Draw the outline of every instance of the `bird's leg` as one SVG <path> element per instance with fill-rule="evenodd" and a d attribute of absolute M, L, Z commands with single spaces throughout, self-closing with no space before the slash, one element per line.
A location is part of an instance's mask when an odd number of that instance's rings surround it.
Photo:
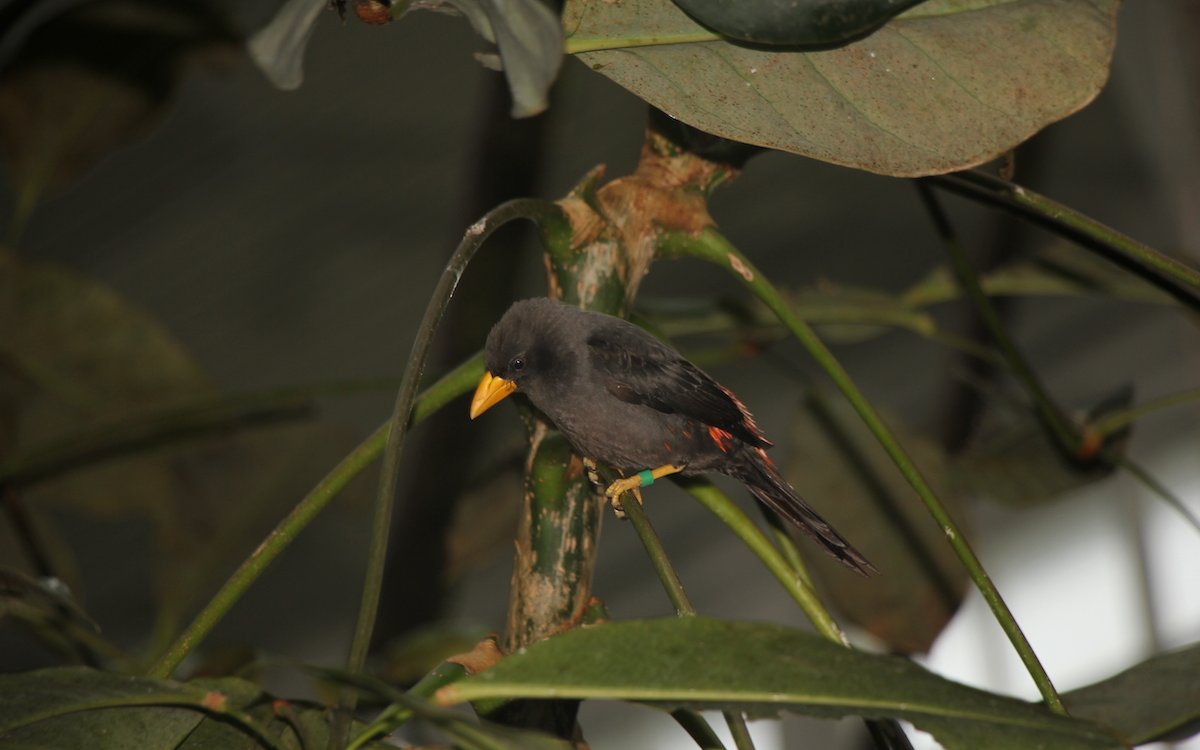
<path fill-rule="evenodd" d="M 638 503 L 642 502 L 640 488 L 651 484 L 656 480 L 669 475 L 680 472 L 686 467 L 667 464 L 657 468 L 642 471 L 630 477 L 620 479 L 612 483 L 605 492 L 618 516 L 624 518 L 624 512 L 621 506 L 621 496 L 627 492 L 632 492 L 635 499 Z"/>

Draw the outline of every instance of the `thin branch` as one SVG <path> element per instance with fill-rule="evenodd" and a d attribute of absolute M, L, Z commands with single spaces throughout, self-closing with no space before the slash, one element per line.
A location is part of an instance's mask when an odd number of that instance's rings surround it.
<path fill-rule="evenodd" d="M 961 196 L 1009 210 L 1106 257 L 1140 276 L 1169 294 L 1181 303 L 1194 310 L 1200 310 L 1200 272 L 1078 212 L 1026 188 L 980 172 L 970 171 L 924 178 L 923 183 L 932 184 Z"/>
<path fill-rule="evenodd" d="M 469 228 L 447 264 L 427 306 L 409 355 L 388 429 L 378 491 L 375 500 L 361 603 L 347 662 L 347 670 L 359 672 L 365 663 L 378 610 L 402 451 L 417 390 L 436 330 L 457 284 L 471 259 L 487 238 L 498 228 L 514 220 L 526 219 L 541 223 L 562 223 L 562 211 L 552 202 L 529 199 L 520 199 L 507 202 L 492 210 Z M 343 708 L 352 709 L 356 694 L 346 693 Z"/>
<path fill-rule="evenodd" d="M 385 444 L 389 423 L 377 429 L 349 454 L 314 487 L 276 527 L 239 567 L 190 624 L 146 672 L 147 677 L 168 678 L 183 660 L 210 632 L 270 564 L 349 482 L 378 457 Z M 412 413 L 413 424 L 418 423 L 453 398 L 469 391 L 483 372 L 482 357 L 477 355 L 449 373 L 423 393 Z"/>
<path fill-rule="evenodd" d="M 1052 710 L 1064 712 L 1061 701 L 1042 665 L 999 592 L 961 531 L 912 460 L 840 363 L 808 325 L 798 318 L 773 286 L 747 258 L 715 230 L 708 229 L 694 235 L 679 233 L 663 233 L 659 243 L 660 250 L 668 256 L 701 258 L 725 267 L 741 279 L 783 322 L 826 372 L 856 411 L 924 503 L 973 580 Z"/>
<path fill-rule="evenodd" d="M 646 515 L 639 496 L 634 499 L 626 500 L 623 505 L 626 515 L 643 544 L 661 582 L 679 617 L 694 617 L 697 613 L 687 596 L 682 584 L 667 555 L 661 541 Z M 745 717 L 739 713 L 724 711 L 723 715 L 739 750 L 755 750 L 746 725 Z M 691 723 L 706 723 L 702 716 L 696 714 L 691 717 Z"/>

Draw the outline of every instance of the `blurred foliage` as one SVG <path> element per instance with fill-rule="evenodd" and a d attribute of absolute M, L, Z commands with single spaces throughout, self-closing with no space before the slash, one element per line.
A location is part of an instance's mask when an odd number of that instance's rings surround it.
<path fill-rule="evenodd" d="M 131 427 L 180 418 L 182 408 L 223 398 L 194 358 L 153 316 L 101 284 L 61 267 L 0 251 L 0 501 L 9 521 L 0 532 L 0 625 L 19 624 L 53 649 L 30 659 L 97 664 L 0 675 L 0 743 L 17 747 L 324 748 L 346 720 L 325 706 L 279 700 L 245 679 L 148 680 L 121 675 L 164 644 L 270 528 L 353 443 L 326 423 L 262 427 L 244 411 L 231 410 L 204 429 L 149 430 L 147 440 L 116 440 Z M 984 160 L 1089 102 L 1106 77 L 1118 0 L 1035 2 L 928 0 L 873 35 L 827 50 L 759 49 L 719 39 L 664 0 L 639 4 L 568 1 L 566 47 L 596 69 L 679 117 L 749 141 L 889 174 L 930 173 Z M 1108 747 L 1190 735 L 1198 727 L 1194 647 L 1067 695 L 1072 711 L 1107 728 L 941 680 L 906 660 L 849 650 L 781 627 L 694 620 L 575 628 L 555 622 L 552 636 L 462 684 L 457 698 L 618 698 L 662 705 L 909 718 L 952 748 Z M 8 231 L 13 238 L 45 192 L 69 185 L 109 154 L 151 131 L 187 73 L 198 65 L 237 60 L 245 49 L 281 86 L 298 85 L 305 44 L 326 0 L 289 0 L 249 41 L 227 20 L 228 4 L 210 0 L 95 0 L 0 7 L 0 150 L 18 201 Z M 847 619 L 899 654 L 926 652 L 962 601 L 966 576 L 893 467 L 856 421 L 814 389 L 796 425 L 790 469 L 794 483 L 886 572 L 876 579 L 856 580 L 821 557 L 810 561 L 822 590 Z M 677 141 L 652 138 L 641 171 L 601 185 L 597 169 L 560 203 L 581 242 L 555 249 L 572 273 L 555 280 L 558 292 L 627 312 L 663 228 L 692 232 L 711 224 L 704 198 L 752 153 L 705 137 L 692 141 L 734 158 L 683 174 L 692 155 Z M 1007 424 L 983 426 L 969 450 L 950 456 L 925 436 L 897 431 L 955 514 L 968 494 L 1033 506 L 1106 476 L 1113 465 L 1064 460 L 1026 405 L 986 392 Z M 947 332 L 933 307 L 962 297 L 950 273 L 938 268 L 899 295 L 825 280 L 791 291 L 790 306 L 831 341 L 850 345 L 903 329 L 998 363 L 994 350 Z M 562 58 L 563 28 L 540 0 L 419 0 L 363 9 L 358 16 L 399 20 L 408 9 L 457 9 L 500 52 L 480 59 L 505 71 L 518 117 L 542 111 Z M 561 739 L 466 720 L 388 685 L 421 683 L 479 637 L 445 624 L 391 644 L 378 668 L 388 682 L 353 674 L 340 678 L 386 708 L 389 729 L 416 717 L 462 748 L 564 748 Z M 982 277 L 989 295 L 1088 296 L 1153 305 L 1175 304 L 1163 291 L 1057 244 Z M 451 580 L 465 575 L 509 542 L 517 515 L 513 461 L 488 471 L 458 505 L 447 567 Z M 758 356 L 785 333 L 761 307 L 705 301 L 650 314 L 665 335 L 718 334 L 717 357 Z M 114 579 L 148 588 L 154 616 L 132 648 L 110 641 L 88 610 Z M 199 675 L 255 670 L 250 649 L 212 649 L 192 665 Z M 131 564 L 116 571 L 92 567 L 93 551 L 74 547 L 66 526 L 84 526 Z M 312 399 L 266 400 L 269 420 L 308 416 Z M 1080 418 L 1093 421 L 1134 409 L 1130 390 Z M 74 441 L 98 437 L 94 452 L 57 463 Z M 118 523 L 140 530 L 139 545 L 102 533 Z M 574 471 L 561 444 L 550 469 Z M 581 557 L 578 538 L 557 538 L 554 544 Z M 1105 445 L 1120 457 L 1126 433 Z M 381 747 L 368 732 L 354 747 Z"/>

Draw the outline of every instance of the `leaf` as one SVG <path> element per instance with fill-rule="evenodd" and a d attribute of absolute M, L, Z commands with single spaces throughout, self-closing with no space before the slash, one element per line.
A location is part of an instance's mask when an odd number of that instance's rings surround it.
<path fill-rule="evenodd" d="M 257 750 L 269 746 L 290 750 L 325 747 L 329 738 L 332 713 L 323 706 L 277 700 L 246 680 L 227 678 L 184 683 L 119 675 L 81 667 L 66 667 L 0 676 L 0 746 L 16 748 L 112 750 Z M 379 750 L 389 746 L 372 742 L 367 748 Z M 273 745 L 265 745 L 260 738 L 267 738 Z"/>
<path fill-rule="evenodd" d="M 492 699 L 535 698 L 588 698 L 644 701 L 668 707 L 722 708 L 760 715 L 786 710 L 819 717 L 863 716 L 899 718 L 932 732 L 946 749 L 997 750 L 1116 748 L 1120 745 L 1096 725 L 1051 714 L 1046 708 L 950 682 L 900 657 L 867 654 L 837 645 L 813 635 L 779 625 L 722 621 L 705 618 L 673 618 L 616 622 L 570 630 L 531 645 L 480 674 L 442 689 L 437 698 L 446 703 Z"/>
<path fill-rule="evenodd" d="M 0 620 L 7 616 L 10 603 L 19 602 L 29 605 L 35 611 L 56 620 L 63 619 L 77 626 L 93 632 L 99 632 L 99 627 L 78 604 L 68 587 L 58 579 L 35 579 L 17 570 L 0 566 Z"/>
<path fill-rule="evenodd" d="M 876 29 L 891 18 L 923 0 L 809 0 L 799 3 L 792 0 L 741 0 L 735 3 L 724 0 L 671 0 L 702 24 L 727 37 L 749 43 L 776 46 L 826 46 L 860 37 Z"/>
<path fill-rule="evenodd" d="M 1104 723 L 1112 728 L 1129 744 L 1142 744 L 1154 741 L 1179 741 L 1200 732 L 1200 645 L 1193 645 L 1179 651 L 1156 656 L 1104 681 L 1066 693 L 1063 698 L 1072 715 Z"/>
<path fill-rule="evenodd" d="M 208 4 L 194 0 L 103 0 L 98 2 L 59 4 L 71 6 L 40 25 L 23 40 L 16 57 L 0 74 L 0 153 L 10 166 L 10 177 L 22 194 L 20 210 L 29 211 L 36 196 L 48 187 L 73 180 L 114 149 L 143 135 L 158 116 L 189 61 L 199 55 L 233 48 L 234 34 Z"/>
<path fill-rule="evenodd" d="M 514 118 L 530 117 L 544 111 L 548 105 L 548 91 L 556 77 L 563 58 L 563 33 L 557 17 L 541 0 L 444 0 L 445 4 L 453 6 L 465 16 L 477 33 L 498 46 L 503 69 L 513 98 L 511 114 Z"/>
<path fill-rule="evenodd" d="M 720 41 L 667 0 L 568 0 L 564 12 L 568 51 L 575 51 L 583 62 L 674 117 L 709 133 L 883 174 L 905 176 L 941 173 L 983 163 L 1030 137 L 1041 128 L 1080 109 L 1093 99 L 1107 79 L 1119 0 L 930 0 L 913 8 L 868 37 L 836 49 L 805 52 L 756 49 Z"/>
<path fill-rule="evenodd" d="M 509 727 L 486 721 L 467 721 L 462 713 L 445 709 L 397 689 L 373 676 L 334 668 L 309 668 L 314 672 L 335 683 L 350 687 L 389 706 L 380 715 L 386 717 L 394 709 L 409 712 L 442 731 L 454 740 L 454 747 L 460 750 L 572 750 L 573 744 L 553 736 L 535 731 Z"/>
<path fill-rule="evenodd" d="M 136 518 L 153 523 L 154 549 L 124 548 L 122 557 L 148 556 L 140 568 L 152 575 L 160 606 L 157 633 L 166 637 L 262 537 L 278 517 L 319 480 L 322 470 L 342 457 L 353 439 L 323 426 L 261 430 L 252 435 L 228 434 L 245 423 L 231 421 L 222 433 L 202 443 L 179 444 L 168 440 L 20 486 L 27 505 L 34 512 L 56 511 L 86 516 L 87 520 Z M 208 379 L 188 353 L 158 322 L 107 288 L 49 263 L 24 263 L 0 251 L 0 361 L 16 369 L 21 387 L 14 392 L 0 391 L 0 413 L 15 413 L 16 433 L 7 437 L 13 459 L 40 455 L 39 447 L 59 444 L 75 435 L 122 434 L 121 426 L 143 419 L 154 423 L 158 414 L 212 399 Z M 74 589 L 86 593 L 78 580 L 67 580 Z"/>
<path fill-rule="evenodd" d="M 211 393 L 210 382 L 192 358 L 159 323 L 109 289 L 50 263 L 22 263 L 11 255 L 0 251 L 0 358 L 16 375 L 22 386 L 14 393 L 4 393 L 4 407 L 17 415 L 17 432 L 10 439 L 12 454 L 88 425 L 140 414 L 199 395 Z M 178 479 L 162 456 L 146 456 L 123 464 L 108 464 L 52 482 L 53 495 L 98 513 L 124 512 L 134 508 L 152 512 Z M 29 490 L 33 506 L 46 486 L 37 491 Z"/>
<path fill-rule="evenodd" d="M 319 16 L 328 5 L 328 0 L 287 0 L 268 24 L 251 36 L 246 45 L 248 54 L 272 84 L 283 90 L 295 90 L 303 83 L 303 57 Z"/>
<path fill-rule="evenodd" d="M 197 710 L 170 704 L 188 701 L 198 705 L 204 692 L 184 694 L 146 680 L 109 674 L 83 668 L 63 668 L 22 674 L 0 675 L 0 746 L 53 749 L 86 748 L 93 750 L 174 750 L 205 717 Z M 161 705 L 144 705 L 156 699 Z"/>
<path fill-rule="evenodd" d="M 875 564 L 882 574 L 868 578 L 846 574 L 843 565 L 801 541 L 801 551 L 821 586 L 825 596 L 844 617 L 882 641 L 894 652 L 905 654 L 926 653 L 962 603 L 968 583 L 966 573 L 942 533 L 873 435 L 842 400 L 827 400 L 814 393 L 794 426 L 793 452 L 784 469 L 789 480 L 831 524 Z M 932 442 L 905 432 L 894 418 L 888 423 L 954 516 L 958 498 L 944 489 L 945 458 Z"/>
<path fill-rule="evenodd" d="M 548 92 L 557 75 L 563 56 L 563 33 L 557 17 L 541 0 L 427 0 L 414 5 L 413 9 L 436 10 L 454 9 L 466 17 L 475 31 L 498 47 L 499 55 L 478 55 L 485 66 L 504 71 L 513 99 L 512 116 L 518 118 L 534 116 L 546 109 Z M 288 0 L 267 25 L 253 36 L 247 46 L 250 56 L 274 85 L 285 90 L 298 88 L 303 80 L 302 62 L 306 47 L 321 10 L 327 6 L 327 0 Z"/>

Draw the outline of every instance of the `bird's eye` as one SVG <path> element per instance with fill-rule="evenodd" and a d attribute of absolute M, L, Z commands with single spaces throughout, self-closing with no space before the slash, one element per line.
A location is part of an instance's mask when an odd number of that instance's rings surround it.
<path fill-rule="evenodd" d="M 520 371 L 524 369 L 526 363 L 524 359 L 520 357 L 517 357 L 510 361 L 510 368 L 514 371 Z"/>

